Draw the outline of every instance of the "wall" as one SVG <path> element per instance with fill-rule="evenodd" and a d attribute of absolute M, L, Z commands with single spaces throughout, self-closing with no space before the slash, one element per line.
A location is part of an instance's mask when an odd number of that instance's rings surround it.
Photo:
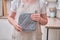
<path fill-rule="evenodd" d="M 1 13 L 3 13 L 2 10 L 2 0 L 0 0 L 0 16 L 4 15 Z"/>
<path fill-rule="evenodd" d="M 11 12 L 10 11 L 11 4 L 11 0 L 7 0 L 7 13 Z"/>

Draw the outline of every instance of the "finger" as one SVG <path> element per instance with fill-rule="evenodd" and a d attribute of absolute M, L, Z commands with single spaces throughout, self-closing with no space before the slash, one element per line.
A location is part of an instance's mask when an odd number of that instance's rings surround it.
<path fill-rule="evenodd" d="M 40 21 L 40 18 L 36 18 L 36 21 Z"/>
<path fill-rule="evenodd" d="M 15 28 L 15 30 L 20 31 L 18 28 Z"/>
<path fill-rule="evenodd" d="M 19 31 L 23 31 L 22 30 L 19 26 L 18 29 Z"/>
<path fill-rule="evenodd" d="M 40 14 L 33 14 L 33 16 L 40 16 Z"/>
<path fill-rule="evenodd" d="M 39 17 L 41 16 L 37 14 L 33 14 L 33 15 L 30 16 L 32 17 Z"/>
<path fill-rule="evenodd" d="M 22 27 L 18 25 L 17 25 L 21 30 L 22 28 Z"/>
<path fill-rule="evenodd" d="M 19 33 L 21 31 L 17 29 L 16 29 Z"/>
<path fill-rule="evenodd" d="M 36 21 L 38 20 L 39 22 L 40 18 L 38 17 L 33 19 Z"/>
<path fill-rule="evenodd" d="M 17 29 L 18 31 L 22 31 L 23 30 L 18 27 Z"/>
<path fill-rule="evenodd" d="M 15 29 L 20 32 L 23 30 Z"/>
<path fill-rule="evenodd" d="M 40 18 L 40 16 L 34 16 L 31 18 Z"/>
<path fill-rule="evenodd" d="M 15 26 L 17 26 L 17 30 L 20 31 L 22 31 L 22 27 L 18 25 Z"/>

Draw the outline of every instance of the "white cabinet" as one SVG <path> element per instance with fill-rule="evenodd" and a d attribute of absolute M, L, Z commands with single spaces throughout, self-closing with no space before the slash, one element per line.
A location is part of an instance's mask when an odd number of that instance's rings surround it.
<path fill-rule="evenodd" d="M 60 18 L 60 9 L 57 9 L 57 12 L 56 17 L 59 18 Z"/>
<path fill-rule="evenodd" d="M 50 29 L 49 31 L 49 35 L 48 40 L 60 40 L 60 29 Z"/>
<path fill-rule="evenodd" d="M 60 0 L 58 0 L 57 7 L 57 13 L 56 17 L 60 18 Z"/>

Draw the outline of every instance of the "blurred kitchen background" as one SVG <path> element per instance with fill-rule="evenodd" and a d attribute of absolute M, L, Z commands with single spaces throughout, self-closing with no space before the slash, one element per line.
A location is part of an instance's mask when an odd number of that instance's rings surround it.
<path fill-rule="evenodd" d="M 12 36 L 11 38 L 13 31 L 13 29 L 12 25 L 10 25 L 7 19 L 7 16 L 10 10 L 11 2 L 13 0 L 0 0 L 0 40 L 12 40 Z M 56 18 L 60 19 L 60 0 L 44 0 L 47 2 L 45 2 L 47 6 L 47 12 L 48 18 L 53 18 L 51 19 Z M 56 30 L 58 29 L 52 29 L 50 30 L 49 31 L 49 40 L 60 40 L 60 29 Z M 41 28 L 42 30 L 42 34 L 43 32 L 42 36 L 42 40 L 46 40 L 47 30 L 43 25 Z"/>

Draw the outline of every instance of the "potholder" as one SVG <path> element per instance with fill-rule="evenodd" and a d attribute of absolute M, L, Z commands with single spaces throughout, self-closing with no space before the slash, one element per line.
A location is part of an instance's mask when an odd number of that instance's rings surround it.
<path fill-rule="evenodd" d="M 32 20 L 30 17 L 32 15 L 29 13 L 23 13 L 21 14 L 20 14 L 19 18 L 18 23 L 22 28 L 23 31 L 35 31 L 36 30 L 37 22 Z"/>

